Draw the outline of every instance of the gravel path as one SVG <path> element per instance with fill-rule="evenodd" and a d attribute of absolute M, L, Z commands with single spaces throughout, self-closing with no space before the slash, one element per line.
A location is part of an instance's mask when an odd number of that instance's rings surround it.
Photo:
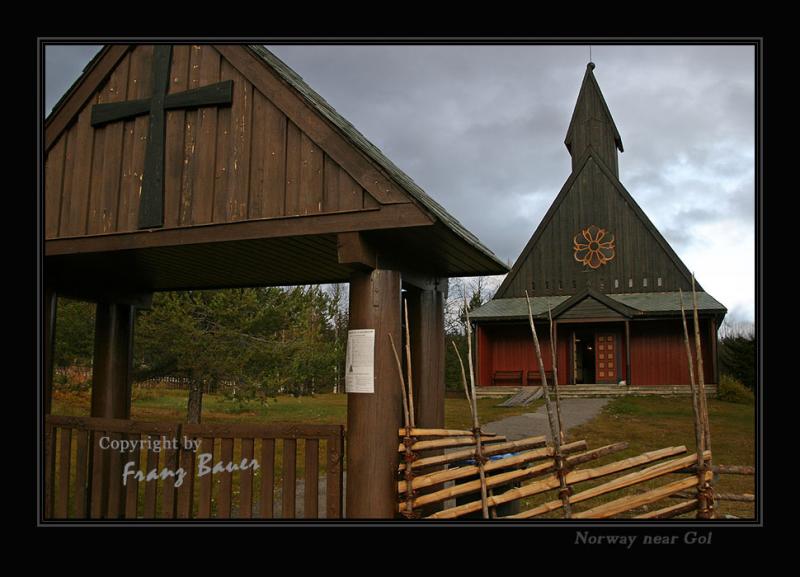
<path fill-rule="evenodd" d="M 549 441 L 551 438 L 546 408 L 543 404 L 536 412 L 514 416 L 490 423 L 482 427 L 486 431 L 505 436 L 511 441 L 533 436 L 546 435 Z M 561 410 L 563 425 L 567 431 L 571 428 L 582 424 L 597 416 L 610 399 L 606 398 L 575 398 L 571 399 L 561 399 Z"/>

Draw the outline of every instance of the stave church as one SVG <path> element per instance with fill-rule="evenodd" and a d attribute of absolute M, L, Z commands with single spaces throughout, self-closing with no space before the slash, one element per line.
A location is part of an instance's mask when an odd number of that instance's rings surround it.
<path fill-rule="evenodd" d="M 573 170 L 492 300 L 472 312 L 476 336 L 478 381 L 481 387 L 538 386 L 541 379 L 531 340 L 526 293 L 531 296 L 531 306 L 540 339 L 548 383 L 555 373 L 559 385 L 621 386 L 641 388 L 685 387 L 690 381 L 681 317 L 681 292 L 692 332 L 692 274 L 619 179 L 618 154 L 623 152 L 622 140 L 594 74 L 595 65 L 589 62 L 566 135 L 565 142 Z M 705 383 L 718 383 L 717 332 L 727 309 L 696 282 Z M 548 338 L 551 316 L 556 338 Z"/>

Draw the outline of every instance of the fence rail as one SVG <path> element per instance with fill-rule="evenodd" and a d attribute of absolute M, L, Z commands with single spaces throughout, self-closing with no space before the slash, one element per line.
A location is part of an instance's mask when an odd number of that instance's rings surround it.
<path fill-rule="evenodd" d="M 49 415 L 45 421 L 45 517 L 50 519 L 219 518 L 338 518 L 342 516 L 344 427 L 339 425 L 246 424 L 187 424 L 60 416 Z"/>

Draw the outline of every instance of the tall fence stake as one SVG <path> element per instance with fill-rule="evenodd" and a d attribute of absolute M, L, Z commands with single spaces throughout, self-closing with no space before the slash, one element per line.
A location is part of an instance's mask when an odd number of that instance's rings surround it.
<path fill-rule="evenodd" d="M 531 330 L 541 378 L 550 428 L 553 439 L 555 451 L 557 469 L 560 485 L 559 497 L 562 501 L 566 519 L 570 518 L 572 514 L 569 500 L 571 489 L 566 483 L 566 476 L 565 463 L 561 448 L 561 441 L 562 433 L 557 419 L 554 413 L 548 388 L 541 350 L 535 327 L 530 300 L 527 290 L 525 292 L 528 309 L 530 326 Z"/>

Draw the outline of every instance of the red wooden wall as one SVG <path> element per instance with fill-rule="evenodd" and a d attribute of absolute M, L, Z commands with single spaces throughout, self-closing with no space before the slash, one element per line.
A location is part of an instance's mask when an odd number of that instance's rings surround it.
<path fill-rule="evenodd" d="M 630 322 L 631 349 L 631 385 L 636 386 L 673 385 L 689 385 L 689 375 L 681 322 L 676 320 Z M 501 325 L 479 325 L 476 332 L 478 353 L 478 378 L 480 386 L 491 386 L 494 371 L 538 370 L 530 330 L 527 324 L 514 325 L 505 324 Z M 570 366 L 569 350 L 572 329 L 578 327 L 582 330 L 592 330 L 617 335 L 619 368 L 617 380 L 627 380 L 625 339 L 623 323 L 609 323 L 593 325 L 576 325 L 562 324 L 558 326 L 558 351 L 559 385 L 569 384 Z M 704 319 L 701 323 L 701 330 L 705 383 L 714 383 L 714 371 L 710 321 Z M 552 369 L 550 342 L 547 325 L 537 326 L 546 371 Z M 694 340 L 692 335 L 692 354 L 694 355 Z"/>
<path fill-rule="evenodd" d="M 535 354 L 529 324 L 503 325 L 493 326 L 479 325 L 476 334 L 478 341 L 478 378 L 479 386 L 491 386 L 492 376 L 495 371 L 514 370 L 523 370 L 527 375 L 527 371 L 538 371 L 538 364 Z M 537 326 L 537 333 L 540 343 L 546 371 L 552 370 L 552 355 L 547 325 Z M 568 356 L 569 334 L 565 329 L 557 334 L 558 345 L 557 350 L 559 368 L 568 367 L 569 360 Z M 558 376 L 560 384 L 567 384 L 568 374 L 563 368 Z"/>
<path fill-rule="evenodd" d="M 666 385 L 688 385 L 690 382 L 683 331 L 680 321 L 671 320 L 667 321 L 645 321 L 638 323 L 631 323 L 631 359 L 632 385 L 637 386 Z M 709 322 L 701 320 L 701 332 L 705 383 L 714 383 Z M 693 334 L 691 340 L 693 358 L 694 356 L 694 339 Z"/>

